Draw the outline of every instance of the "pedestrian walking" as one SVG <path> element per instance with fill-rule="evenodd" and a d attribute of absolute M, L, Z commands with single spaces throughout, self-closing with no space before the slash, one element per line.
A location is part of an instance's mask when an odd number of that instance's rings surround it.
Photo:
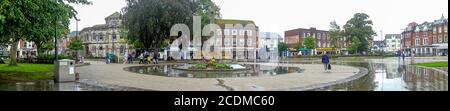
<path fill-rule="evenodd" d="M 324 52 L 324 54 L 322 56 L 322 62 L 324 65 L 325 71 L 329 71 L 331 69 L 331 65 L 329 64 L 330 60 L 329 62 L 329 57 L 327 53 L 328 52 Z"/>

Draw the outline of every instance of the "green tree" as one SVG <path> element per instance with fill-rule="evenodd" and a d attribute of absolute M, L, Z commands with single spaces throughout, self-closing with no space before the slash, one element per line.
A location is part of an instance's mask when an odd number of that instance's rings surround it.
<path fill-rule="evenodd" d="M 196 16 L 200 16 L 202 20 L 201 21 L 201 27 L 203 27 L 211 23 L 215 23 L 215 20 L 221 18 L 220 7 L 210 0 L 194 0 L 194 8 L 193 10 L 194 14 L 192 15 Z M 203 42 L 207 40 L 212 36 L 208 37 L 203 36 L 202 38 L 202 42 Z M 190 25 L 190 27 L 192 27 L 192 23 L 188 25 Z M 192 33 L 193 34 L 193 30 L 191 30 L 191 35 Z M 193 35 L 191 37 L 191 39 L 193 39 Z"/>
<path fill-rule="evenodd" d="M 283 42 L 279 42 L 278 44 L 278 48 L 279 54 L 281 57 L 283 52 L 288 50 L 288 45 L 287 44 Z"/>
<path fill-rule="evenodd" d="M 162 43 L 165 38 L 170 37 L 170 30 L 173 25 L 179 23 L 184 23 L 186 24 L 190 22 L 186 18 L 191 18 L 193 13 L 192 11 L 191 2 L 184 0 L 127 0 L 127 6 L 123 9 L 124 13 L 124 25 L 128 30 L 128 38 L 130 43 L 134 43 L 136 47 L 137 46 L 143 46 L 144 49 L 152 49 L 150 48 L 158 49 Z"/>
<path fill-rule="evenodd" d="M 48 54 L 48 52 L 54 49 L 54 42 L 48 42 L 44 44 L 40 47 L 38 47 L 38 49 L 40 53 L 44 53 Z"/>
<path fill-rule="evenodd" d="M 70 19 L 76 15 L 76 12 L 73 7 L 66 3 L 71 3 L 92 4 L 86 0 L 3 0 L 0 4 L 0 34 L 1 38 L 5 39 L 7 41 L 4 43 L 11 45 L 10 57 L 11 59 L 10 65 L 14 66 L 17 65 L 17 56 L 15 52 L 17 51 L 17 45 L 19 40 L 26 40 L 35 42 L 38 46 L 43 44 L 49 40 L 55 32 L 59 35 L 61 35 L 67 32 Z"/>
<path fill-rule="evenodd" d="M 76 53 L 75 57 L 77 62 L 78 60 L 78 51 L 83 50 L 83 43 L 80 39 L 76 39 L 72 41 L 68 46 L 69 50 L 70 48 L 71 50 L 76 52 Z"/>
<path fill-rule="evenodd" d="M 352 37 L 352 42 L 351 43 L 348 47 L 349 50 L 355 54 L 358 53 L 359 48 L 361 44 L 360 40 L 356 37 Z"/>
<path fill-rule="evenodd" d="M 330 28 L 329 32 L 330 38 L 330 43 L 333 48 L 341 48 L 342 46 L 340 45 L 343 45 L 339 43 L 340 41 L 343 37 L 343 32 L 340 27 L 336 22 L 337 21 L 334 21 L 330 23 L 331 30 Z"/>
<path fill-rule="evenodd" d="M 315 39 L 313 37 L 309 36 L 308 36 L 304 39 L 304 43 L 302 44 L 304 44 L 306 49 L 311 49 L 309 50 L 314 49 L 315 49 Z"/>
<path fill-rule="evenodd" d="M 192 3 L 191 0 L 127 0 L 127 6 L 123 8 L 124 16 L 124 25 L 128 32 L 127 36 L 130 43 L 137 47 L 144 49 L 152 49 L 150 48 L 158 49 L 164 44 L 164 40 L 169 39 L 170 35 L 170 30 L 174 24 L 189 24 L 192 28 L 192 18 L 194 15 L 201 16 L 202 20 L 202 27 L 212 22 L 217 18 L 220 18 L 220 8 L 216 5 L 210 0 L 195 0 Z M 204 36 L 202 40 L 206 40 Z M 191 38 L 193 37 L 191 31 Z"/>
<path fill-rule="evenodd" d="M 354 40 L 354 36 L 355 37 L 359 40 L 360 43 L 357 48 L 357 52 L 361 52 L 359 53 L 365 52 L 369 50 L 368 45 L 369 47 L 369 43 L 368 43 L 372 38 L 372 37 L 376 35 L 375 30 L 374 32 L 372 28 L 373 24 L 372 20 L 368 19 L 370 18 L 367 14 L 363 13 L 356 13 L 354 16 L 354 17 L 347 21 L 347 22 L 344 26 L 344 36 L 347 37 L 353 37 L 350 39 L 346 39 L 349 40 Z"/>

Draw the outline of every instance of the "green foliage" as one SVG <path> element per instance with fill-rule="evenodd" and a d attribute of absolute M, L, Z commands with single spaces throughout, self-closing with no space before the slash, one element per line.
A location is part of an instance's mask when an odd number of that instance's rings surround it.
<path fill-rule="evenodd" d="M 304 43 L 299 42 L 296 47 L 297 50 L 303 48 L 304 48 L 306 47 L 302 44 Z"/>
<path fill-rule="evenodd" d="M 352 40 L 352 42 L 348 47 L 349 50 L 356 54 L 357 53 L 358 53 L 359 48 L 361 44 L 361 43 L 357 37 L 353 37 Z"/>
<path fill-rule="evenodd" d="M 54 55 L 52 54 L 40 54 L 37 56 L 37 60 L 48 60 L 53 61 L 54 59 Z M 58 59 L 73 59 L 73 57 L 61 54 L 59 54 L 58 57 Z"/>
<path fill-rule="evenodd" d="M 419 63 L 414 64 L 418 66 L 433 67 L 448 67 L 448 61 L 440 61 L 438 62 L 433 62 Z"/>
<path fill-rule="evenodd" d="M 360 40 L 359 41 L 360 43 L 357 48 L 357 52 L 364 52 L 369 50 L 368 45 L 369 47 L 369 40 L 373 39 L 372 37 L 376 35 L 375 30 L 374 32 L 372 28 L 373 24 L 372 20 L 369 20 L 370 17 L 367 14 L 363 13 L 356 13 L 354 16 L 354 17 L 347 21 L 346 25 L 344 25 L 344 36 L 347 37 L 352 37 L 351 39 L 346 39 L 349 40 L 355 40 L 352 38 L 355 37 Z"/>
<path fill-rule="evenodd" d="M 159 48 L 165 38 L 170 36 L 170 30 L 173 25 L 179 23 L 184 23 L 186 24 L 190 22 L 185 18 L 191 18 L 193 13 L 190 1 L 184 0 L 127 0 L 127 5 L 124 9 L 124 25 L 128 30 L 128 38 L 130 42 L 137 44 L 143 43 L 142 44 L 145 49 L 154 48 Z"/>
<path fill-rule="evenodd" d="M 53 70 L 53 64 L 27 64 L 23 63 L 25 64 L 20 64 L 16 66 L 10 66 L 6 64 L 4 64 L 0 65 L 0 71 L 1 73 L 10 72 L 26 73 L 41 72 L 52 72 Z"/>
<path fill-rule="evenodd" d="M 81 40 L 77 39 L 73 41 L 68 45 L 69 50 L 70 49 L 76 51 L 83 50 L 83 44 Z"/>
<path fill-rule="evenodd" d="M 54 48 L 54 42 L 48 42 L 44 44 L 40 47 L 38 47 L 38 50 L 41 54 L 43 52 L 47 52 L 53 50 Z"/>
<path fill-rule="evenodd" d="M 337 21 L 334 21 L 330 23 L 330 25 L 331 29 L 329 30 L 330 40 L 331 46 L 334 48 L 339 48 L 343 45 L 339 43 L 340 41 L 343 37 L 343 32 L 340 27 L 336 22 Z"/>
<path fill-rule="evenodd" d="M 207 66 L 209 65 L 205 64 L 196 64 L 188 68 L 191 69 L 207 69 Z"/>
<path fill-rule="evenodd" d="M 57 36 L 65 35 L 68 31 L 68 26 L 70 22 L 70 18 L 75 17 L 76 13 L 73 7 L 66 3 L 72 3 L 91 4 L 86 0 L 3 0 L 0 4 L 1 11 L 0 12 L 0 34 L 1 42 L 13 45 L 10 52 L 17 52 L 16 51 L 16 45 L 19 40 L 23 40 L 32 41 L 36 43 L 37 47 L 40 47 L 44 44 L 48 42 L 52 38 L 56 31 Z M 10 65 L 17 65 L 17 61 L 15 53 L 11 54 L 11 60 Z"/>
<path fill-rule="evenodd" d="M 53 64 L 31 64 L 21 63 L 23 64 L 19 64 L 16 66 L 10 66 L 6 64 L 0 64 L 0 80 L 5 80 L 22 81 L 26 81 L 45 80 L 49 80 L 53 79 L 53 68 L 54 68 Z"/>
<path fill-rule="evenodd" d="M 308 49 L 314 49 L 315 47 L 315 39 L 313 37 L 309 36 L 307 36 L 304 41 L 305 48 Z"/>
<path fill-rule="evenodd" d="M 202 16 L 202 25 L 206 25 L 213 20 L 220 17 L 219 8 L 210 0 L 196 0 L 196 2 L 190 2 L 190 0 L 127 0 L 127 5 L 124 9 L 124 26 L 128 31 L 127 36 L 130 43 L 134 44 L 138 48 L 146 49 L 155 48 L 161 48 L 161 46 L 165 44 L 164 42 L 170 35 L 170 30 L 174 24 L 192 24 L 192 19 L 186 19 L 191 18 L 195 15 Z M 210 17 L 209 15 L 212 11 L 216 16 Z"/>
<path fill-rule="evenodd" d="M 230 65 L 226 64 L 216 64 L 215 67 L 215 69 L 232 69 L 232 67 Z"/>

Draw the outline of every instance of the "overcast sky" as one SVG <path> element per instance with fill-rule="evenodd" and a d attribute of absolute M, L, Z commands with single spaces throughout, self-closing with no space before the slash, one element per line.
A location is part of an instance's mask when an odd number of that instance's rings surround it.
<path fill-rule="evenodd" d="M 408 23 L 413 22 L 422 23 L 425 21 L 432 21 L 438 19 L 443 15 L 448 19 L 448 0 L 212 0 L 221 7 L 221 11 L 223 19 L 236 19 L 251 20 L 255 21 L 256 25 L 260 27 L 260 31 L 267 32 L 275 32 L 284 37 L 284 31 L 299 28 L 304 28 L 315 27 L 321 30 L 329 30 L 331 21 L 336 20 L 339 25 L 343 25 L 356 13 L 360 12 L 367 13 L 371 18 L 374 23 L 374 30 L 379 34 L 381 30 L 385 34 L 391 34 L 400 33 L 402 28 L 405 28 Z M 104 18 L 113 13 L 122 9 L 126 4 L 125 0 L 90 0 L 94 4 L 89 6 L 77 5 L 73 5 L 78 12 L 78 16 L 81 20 L 79 23 L 79 31 L 83 28 L 92 26 L 98 24 L 104 24 Z M 76 30 L 75 20 L 72 20 L 70 27 L 72 31 Z M 380 36 L 375 39 L 381 39 Z"/>

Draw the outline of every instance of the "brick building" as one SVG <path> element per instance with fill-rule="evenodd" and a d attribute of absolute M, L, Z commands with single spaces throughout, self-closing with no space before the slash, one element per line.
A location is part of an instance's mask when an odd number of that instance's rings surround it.
<path fill-rule="evenodd" d="M 425 22 L 421 24 L 418 24 L 414 22 L 408 24 L 408 27 L 402 32 L 401 37 L 402 38 L 401 42 L 402 46 L 401 49 L 405 54 L 409 56 L 414 52 L 415 52 L 417 56 L 426 56 L 447 55 L 448 53 L 448 19 L 445 19 L 443 15 L 440 20 L 434 20 L 436 21 L 429 23 L 431 22 Z"/>
<path fill-rule="evenodd" d="M 313 37 L 315 39 L 316 47 L 313 51 L 314 54 L 320 53 L 324 51 L 334 51 L 336 50 L 332 49 L 329 33 L 329 31 L 322 30 L 318 30 L 315 28 L 312 27 L 308 29 L 302 28 L 301 28 L 285 31 L 285 41 L 287 45 L 288 43 L 288 47 L 291 53 L 290 54 L 291 56 L 294 55 L 299 52 L 298 49 L 294 49 L 298 46 L 299 43 L 303 43 L 306 37 L 309 36 Z"/>

